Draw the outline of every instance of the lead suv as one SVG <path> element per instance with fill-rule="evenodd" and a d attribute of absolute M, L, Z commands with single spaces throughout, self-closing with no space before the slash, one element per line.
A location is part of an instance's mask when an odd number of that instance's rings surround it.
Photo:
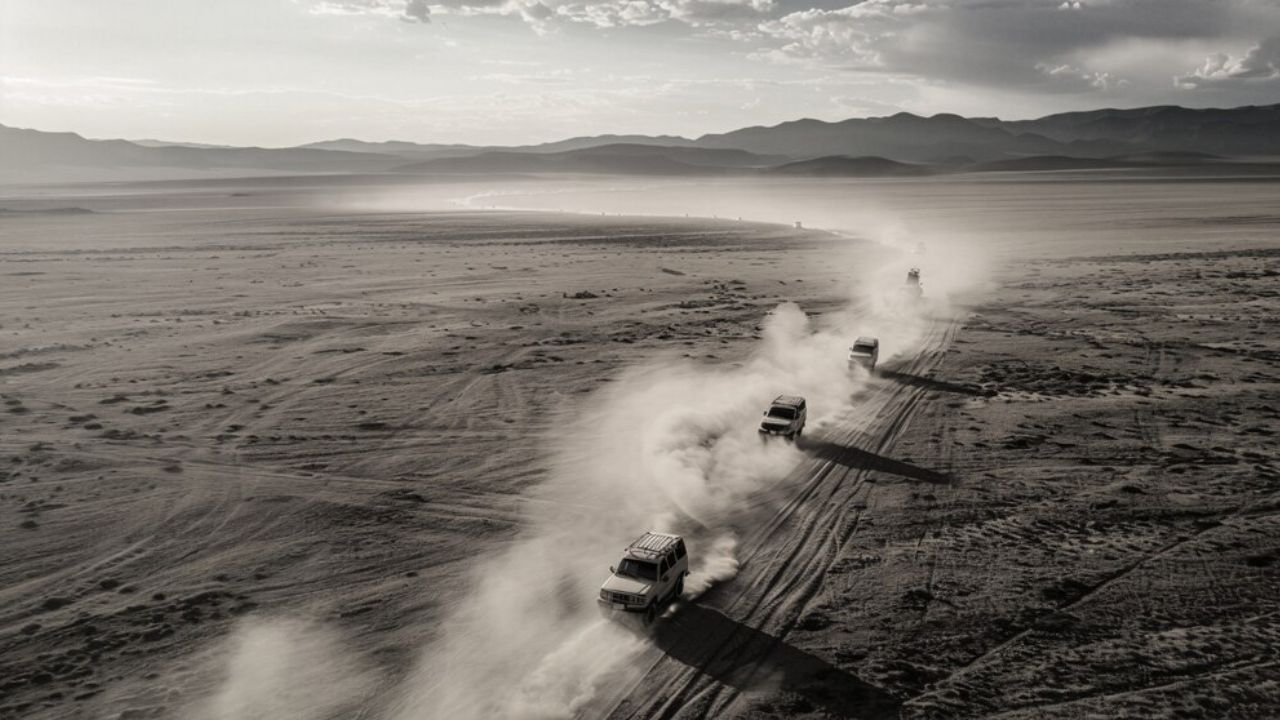
<path fill-rule="evenodd" d="M 601 587 L 597 602 L 603 612 L 610 615 L 617 612 L 641 613 L 646 623 L 650 623 L 656 618 L 660 608 L 681 595 L 689 564 L 685 543 L 680 536 L 663 533 L 648 532 L 626 547 L 618 566 L 610 568 L 611 575 Z"/>
<path fill-rule="evenodd" d="M 762 439 L 772 435 L 780 435 L 792 440 L 802 434 L 807 415 L 806 403 L 804 397 L 781 395 L 773 400 L 763 419 L 759 428 Z"/>

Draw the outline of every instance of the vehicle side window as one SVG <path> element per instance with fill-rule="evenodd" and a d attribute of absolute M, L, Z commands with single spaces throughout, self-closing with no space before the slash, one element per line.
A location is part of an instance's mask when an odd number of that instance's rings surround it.
<path fill-rule="evenodd" d="M 659 576 L 664 576 L 668 573 L 669 567 L 667 562 L 665 558 L 660 562 L 660 571 Z"/>
<path fill-rule="evenodd" d="M 683 539 L 677 542 L 675 550 L 676 555 L 677 559 L 685 557 L 686 553 L 685 544 L 684 546 Z"/>
<path fill-rule="evenodd" d="M 674 549 L 668 555 L 666 560 L 668 567 L 674 567 L 677 561 L 677 559 Z"/>

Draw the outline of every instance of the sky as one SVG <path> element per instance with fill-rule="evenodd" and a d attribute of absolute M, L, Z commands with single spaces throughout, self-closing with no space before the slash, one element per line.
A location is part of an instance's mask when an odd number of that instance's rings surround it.
<path fill-rule="evenodd" d="M 807 117 L 830 120 L 908 112 L 1028 118 L 1069 110 L 1166 104 L 1219 107 L 1280 102 L 1280 0 L 802 0 L 612 0 L 596 3 L 549 0 L 144 0 L 0 0 L 0 124 L 108 138 L 156 139 L 238 145 L 285 146 L 336 138 L 512 145 L 607 133 L 698 135 Z"/>

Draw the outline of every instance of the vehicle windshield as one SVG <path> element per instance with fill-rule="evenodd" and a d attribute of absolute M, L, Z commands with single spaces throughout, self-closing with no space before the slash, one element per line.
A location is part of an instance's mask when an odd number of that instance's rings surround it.
<path fill-rule="evenodd" d="M 644 580 L 657 581 L 658 569 L 656 564 L 627 558 L 623 559 L 617 570 L 617 574 Z"/>
<path fill-rule="evenodd" d="M 769 417 L 791 420 L 796 418 L 796 409 L 790 407 L 776 406 L 772 406 L 767 413 Z"/>

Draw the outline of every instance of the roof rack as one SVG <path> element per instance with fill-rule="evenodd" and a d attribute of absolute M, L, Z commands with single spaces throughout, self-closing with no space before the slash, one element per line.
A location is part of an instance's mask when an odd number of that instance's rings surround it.
<path fill-rule="evenodd" d="M 792 406 L 798 407 L 804 403 L 804 398 L 799 396 L 780 395 L 773 400 L 773 404 Z"/>
<path fill-rule="evenodd" d="M 660 533 L 648 532 L 628 546 L 627 552 L 632 554 L 651 557 L 656 559 L 668 553 L 680 539 L 678 536 Z"/>

